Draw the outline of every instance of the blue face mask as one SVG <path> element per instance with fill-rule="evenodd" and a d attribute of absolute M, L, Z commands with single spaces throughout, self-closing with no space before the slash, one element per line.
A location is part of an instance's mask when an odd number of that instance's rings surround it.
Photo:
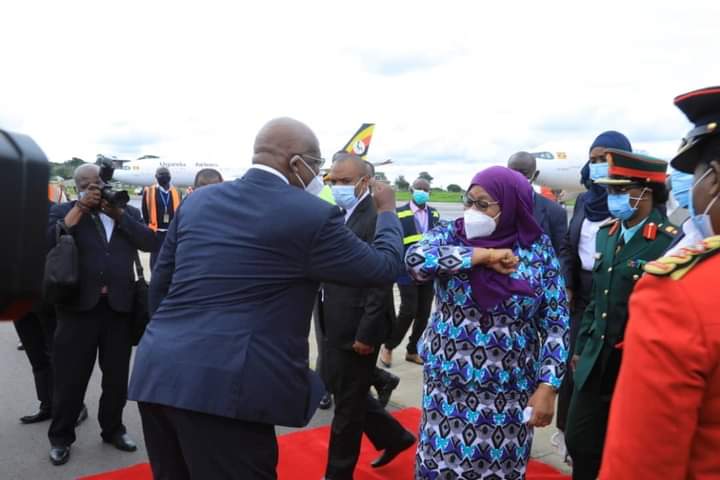
<path fill-rule="evenodd" d="M 360 180 L 354 185 L 335 185 L 330 188 L 337 205 L 347 210 L 352 208 L 358 203 L 358 198 L 355 194 L 355 190 L 357 186 L 362 180 Z"/>
<path fill-rule="evenodd" d="M 593 182 L 601 178 L 605 178 L 609 177 L 609 168 L 608 163 L 592 163 L 589 165 L 590 173 L 590 177 Z"/>
<path fill-rule="evenodd" d="M 696 228 L 704 238 L 710 237 L 715 235 L 710 215 L 708 213 L 711 208 L 719 196 L 714 197 L 702 214 L 696 214 L 692 191 L 712 170 L 708 169 L 690 188 L 689 197 L 689 203 L 688 207 L 691 219 Z"/>
<path fill-rule="evenodd" d="M 416 205 L 425 205 L 429 199 L 429 193 L 425 191 L 421 190 L 414 190 L 413 193 L 413 200 Z"/>
<path fill-rule="evenodd" d="M 613 217 L 617 218 L 623 221 L 625 221 L 631 218 L 637 209 L 637 207 L 631 207 L 630 202 L 631 198 L 629 193 L 622 193 L 620 194 L 608 194 L 607 202 L 609 211 Z"/>
<path fill-rule="evenodd" d="M 690 188 L 692 187 L 693 179 L 693 175 L 681 172 L 673 169 L 670 175 L 672 188 L 671 192 L 678 204 L 679 208 L 689 208 L 689 198 Z"/>

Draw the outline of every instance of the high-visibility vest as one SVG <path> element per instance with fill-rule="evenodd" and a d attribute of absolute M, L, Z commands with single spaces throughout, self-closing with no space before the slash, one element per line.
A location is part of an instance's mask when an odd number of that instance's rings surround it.
<path fill-rule="evenodd" d="M 149 220 L 148 225 L 151 230 L 156 231 L 158 230 L 158 214 L 157 210 L 156 193 L 158 188 L 157 184 L 146 188 L 146 193 L 145 197 L 147 210 L 149 213 Z M 172 200 L 173 213 L 180 203 L 180 197 L 176 187 L 171 187 L 170 192 Z"/>
<path fill-rule="evenodd" d="M 331 187 L 328 185 L 324 185 L 324 186 L 319 195 L 318 194 L 319 198 L 320 198 L 333 205 L 336 205 L 336 202 L 332 193 Z"/>
<path fill-rule="evenodd" d="M 402 226 L 404 234 L 403 243 L 406 250 L 411 245 L 418 242 L 422 239 L 423 234 L 417 232 L 417 229 L 414 218 L 414 213 L 409 204 L 398 208 L 396 212 Z M 428 229 L 433 229 L 440 219 L 439 211 L 429 206 L 425 206 L 428 211 Z"/>

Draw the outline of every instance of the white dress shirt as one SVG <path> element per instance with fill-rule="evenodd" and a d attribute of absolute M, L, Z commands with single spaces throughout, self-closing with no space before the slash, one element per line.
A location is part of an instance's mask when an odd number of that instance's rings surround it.
<path fill-rule="evenodd" d="M 345 223 L 348 223 L 347 222 L 354 211 L 357 207 L 369 194 L 369 190 L 367 190 L 358 200 L 353 207 L 347 210 L 345 214 Z"/>
<path fill-rule="evenodd" d="M 273 168 L 266 165 L 260 164 L 254 164 L 249 168 L 254 169 L 258 169 L 274 175 L 281 179 L 287 184 L 289 184 L 289 182 L 287 178 L 279 171 Z"/>
<path fill-rule="evenodd" d="M 107 215 L 103 213 L 99 213 L 99 217 L 104 228 L 107 242 L 109 243 L 111 239 L 114 230 L 115 222 L 112 218 Z"/>
<path fill-rule="evenodd" d="M 595 262 L 596 244 L 596 239 L 600 226 L 605 223 L 607 219 L 599 221 L 591 221 L 586 218 L 583 220 L 579 243 L 578 252 L 581 262 L 582 269 L 586 271 L 592 271 Z"/>

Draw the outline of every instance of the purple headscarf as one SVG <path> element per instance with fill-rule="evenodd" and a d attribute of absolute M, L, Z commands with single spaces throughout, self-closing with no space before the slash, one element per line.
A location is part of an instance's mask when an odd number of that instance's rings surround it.
<path fill-rule="evenodd" d="M 465 231 L 463 217 L 455 221 L 455 233 L 464 245 L 482 248 L 511 249 L 517 244 L 528 249 L 543 233 L 533 215 L 533 190 L 527 179 L 519 173 L 504 167 L 496 166 L 481 171 L 474 176 L 468 190 L 474 186 L 480 186 L 494 199 L 499 202 L 501 213 L 497 227 L 493 234 L 484 238 L 467 239 Z M 491 308 L 515 294 L 529 296 L 534 293 L 528 282 L 524 280 L 513 279 L 508 275 L 501 274 L 483 266 L 475 266 L 470 273 L 472 295 L 478 305 L 484 308 Z"/>

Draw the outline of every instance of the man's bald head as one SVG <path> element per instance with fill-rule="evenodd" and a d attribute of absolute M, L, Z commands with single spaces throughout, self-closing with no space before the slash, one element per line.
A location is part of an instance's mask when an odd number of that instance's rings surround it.
<path fill-rule="evenodd" d="M 428 192 L 430 192 L 430 184 L 426 179 L 422 178 L 418 178 L 413 182 L 412 187 L 413 190 L 420 190 Z"/>
<path fill-rule="evenodd" d="M 100 168 L 98 165 L 90 164 L 83 164 L 75 169 L 73 177 L 76 187 L 78 192 L 86 190 L 90 184 L 102 184 L 100 177 Z"/>
<path fill-rule="evenodd" d="M 320 149 L 317 137 L 309 127 L 301 122 L 287 117 L 283 117 L 272 120 L 263 126 L 255 138 L 253 163 L 266 165 L 280 171 L 293 185 L 303 188 L 319 173 Z"/>
<path fill-rule="evenodd" d="M 338 152 L 333 157 L 333 167 L 331 170 L 331 177 L 333 171 L 337 171 L 336 166 L 342 166 L 344 171 L 348 172 L 352 172 L 352 174 L 358 178 L 365 176 L 370 176 L 370 172 L 367 166 L 367 162 L 358 156 L 347 152 Z"/>
<path fill-rule="evenodd" d="M 261 158 L 267 155 L 285 157 L 289 157 L 294 154 L 299 154 L 306 153 L 319 156 L 320 151 L 318 140 L 313 131 L 306 125 L 296 120 L 286 117 L 272 120 L 263 126 L 256 137 L 254 145 L 254 151 L 255 157 Z M 257 158 L 253 158 L 254 164 Z"/>
<path fill-rule="evenodd" d="M 537 169 L 537 164 L 536 159 L 532 154 L 522 151 L 512 155 L 508 161 L 508 168 L 516 171 L 522 174 L 530 180 L 534 180 Z"/>

